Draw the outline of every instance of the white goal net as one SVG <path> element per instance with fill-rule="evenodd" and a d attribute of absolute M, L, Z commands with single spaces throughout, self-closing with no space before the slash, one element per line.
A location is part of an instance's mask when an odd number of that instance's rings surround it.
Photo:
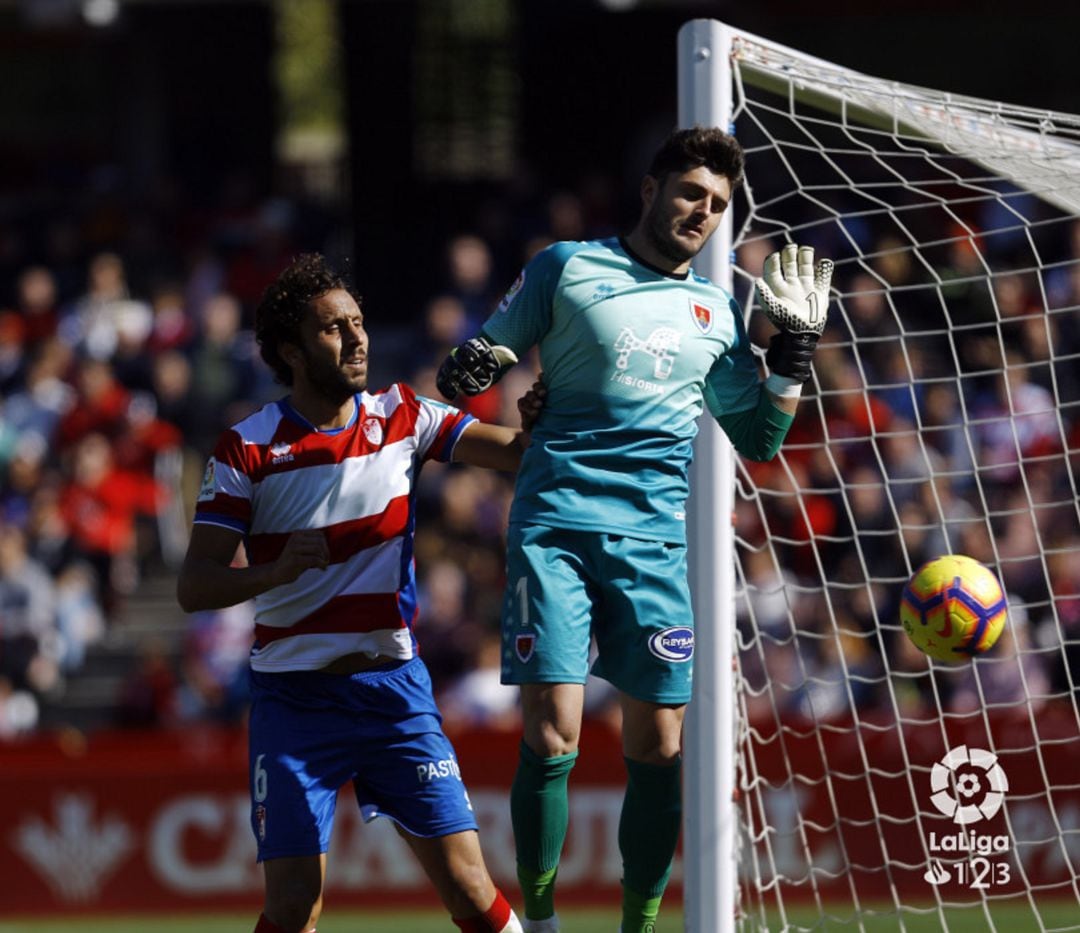
<path fill-rule="evenodd" d="M 717 81 L 731 81 L 734 130 L 747 152 L 747 182 L 735 204 L 733 287 L 756 345 L 765 347 L 772 329 L 756 307 L 752 285 L 766 255 L 787 241 L 810 245 L 836 261 L 830 316 L 793 429 L 775 462 L 735 464 L 735 775 L 738 876 L 735 911 L 741 929 L 1080 930 L 1080 514 L 1076 474 L 1080 458 L 1080 218 L 1080 117 L 979 100 L 869 77 L 726 28 L 731 54 L 711 63 Z M 968 554 L 995 570 L 1009 597 L 1007 629 L 992 651 L 968 664 L 933 663 L 910 643 L 899 624 L 898 605 L 905 580 L 925 560 L 946 553 Z M 940 792 L 982 807 L 972 825 L 961 825 L 934 802 Z"/>

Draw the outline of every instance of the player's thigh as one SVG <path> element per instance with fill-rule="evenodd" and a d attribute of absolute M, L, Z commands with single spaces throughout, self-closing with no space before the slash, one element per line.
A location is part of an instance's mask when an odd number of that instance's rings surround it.
<path fill-rule="evenodd" d="M 371 732 L 356 749 L 354 788 L 364 821 L 370 821 L 380 816 L 388 817 L 411 834 L 420 837 L 437 837 L 476 829 L 476 823 L 454 748 L 442 730 L 428 672 L 421 659 L 415 659 L 378 679 L 378 688 L 387 729 Z"/>
<path fill-rule="evenodd" d="M 507 552 L 507 584 L 502 617 L 503 653 L 502 682 L 510 684 L 543 683 L 584 683 L 587 677 L 591 629 L 598 592 L 588 568 L 588 537 L 580 533 L 536 525 L 515 524 L 509 528 Z"/>
<path fill-rule="evenodd" d="M 259 861 L 314 856 L 327 851 L 337 798 L 337 789 L 352 777 L 351 749 L 339 739 L 348 723 L 320 691 L 318 676 L 308 672 L 272 674 L 252 673 L 252 709 L 249 718 L 249 775 L 251 795 L 251 823 L 256 839 Z"/>
<path fill-rule="evenodd" d="M 621 693 L 623 753 L 626 758 L 647 764 L 662 765 L 672 764 L 680 754 L 685 705 L 663 705 L 635 699 Z"/>
<path fill-rule="evenodd" d="M 485 911 L 495 897 L 495 889 L 484 862 L 477 832 L 467 831 L 431 838 L 418 837 L 398 828 L 399 832 L 415 855 L 445 904 L 455 916 L 468 915 L 473 907 L 477 911 Z"/>
<path fill-rule="evenodd" d="M 658 704 L 679 705 L 689 702 L 692 684 L 692 661 L 694 650 L 694 624 L 687 578 L 686 547 L 681 545 L 609 535 L 606 542 L 600 574 L 603 585 L 603 613 L 595 629 L 598 654 L 592 673 L 607 680 L 629 697 Z"/>
<path fill-rule="evenodd" d="M 555 757 L 575 752 L 579 744 L 584 703 L 584 685 L 560 683 L 556 684 L 525 684 L 521 686 L 521 700 L 523 724 L 523 738 L 527 746 L 540 757 Z"/>
<path fill-rule="evenodd" d="M 326 853 L 313 856 L 269 859 L 263 862 L 265 881 L 265 915 L 274 922 L 289 920 L 291 925 L 316 918 L 321 910 L 322 893 L 325 877 Z"/>

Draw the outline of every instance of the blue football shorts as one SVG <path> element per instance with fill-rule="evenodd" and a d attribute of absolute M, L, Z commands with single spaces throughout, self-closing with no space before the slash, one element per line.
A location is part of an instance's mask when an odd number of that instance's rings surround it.
<path fill-rule="evenodd" d="M 316 855 L 327 851 L 339 789 L 351 780 L 364 822 L 386 815 L 414 836 L 435 837 L 478 828 L 452 745 L 442 731 L 427 669 L 418 657 L 400 664 L 350 675 L 305 671 L 274 673 L 251 671 L 252 697 L 249 733 L 252 826 L 258 847 L 258 860 Z"/>
<path fill-rule="evenodd" d="M 507 583 L 502 616 L 503 651 L 502 682 L 508 684 L 557 683 L 585 683 L 589 670 L 590 642 L 595 637 L 597 655 L 591 671 L 634 699 L 663 704 L 689 703 L 692 688 L 693 620 L 688 583 L 685 545 L 600 533 L 515 523 L 508 530 Z"/>

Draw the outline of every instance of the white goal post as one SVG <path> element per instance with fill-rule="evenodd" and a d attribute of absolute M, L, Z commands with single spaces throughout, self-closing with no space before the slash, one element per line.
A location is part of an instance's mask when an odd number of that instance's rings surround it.
<path fill-rule="evenodd" d="M 685 23 L 678 37 L 679 124 L 730 127 L 747 151 L 747 178 L 720 230 L 694 266 L 740 300 L 752 340 L 762 348 L 771 330 L 756 308 L 752 285 L 766 255 L 786 242 L 808 243 L 836 262 L 829 322 L 790 437 L 773 464 L 739 462 L 711 418 L 703 418 L 691 479 L 689 561 L 697 624 L 695 690 L 686 723 L 683 872 L 687 931 L 813 929 L 927 922 L 954 929 L 1056 930 L 1080 928 L 1080 502 L 1080 116 L 987 101 L 861 74 L 708 19 Z M 925 559 L 946 553 L 966 553 L 994 569 L 1009 595 L 1009 619 L 999 645 L 971 663 L 934 663 L 913 648 L 900 627 L 896 609 L 905 580 Z M 976 814 L 973 826 L 958 825 L 960 811 Z M 980 807 L 942 808 L 942 798 Z"/>

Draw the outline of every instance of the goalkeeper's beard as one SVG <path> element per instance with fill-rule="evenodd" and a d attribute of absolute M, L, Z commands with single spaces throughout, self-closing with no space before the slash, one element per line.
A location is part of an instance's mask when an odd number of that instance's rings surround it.
<path fill-rule="evenodd" d="M 665 215 L 654 205 L 647 213 L 643 227 L 646 238 L 654 249 L 663 257 L 677 264 L 693 259 L 704 245 L 706 240 L 702 241 L 696 248 L 691 249 L 676 239 L 671 232 L 671 218 Z"/>

